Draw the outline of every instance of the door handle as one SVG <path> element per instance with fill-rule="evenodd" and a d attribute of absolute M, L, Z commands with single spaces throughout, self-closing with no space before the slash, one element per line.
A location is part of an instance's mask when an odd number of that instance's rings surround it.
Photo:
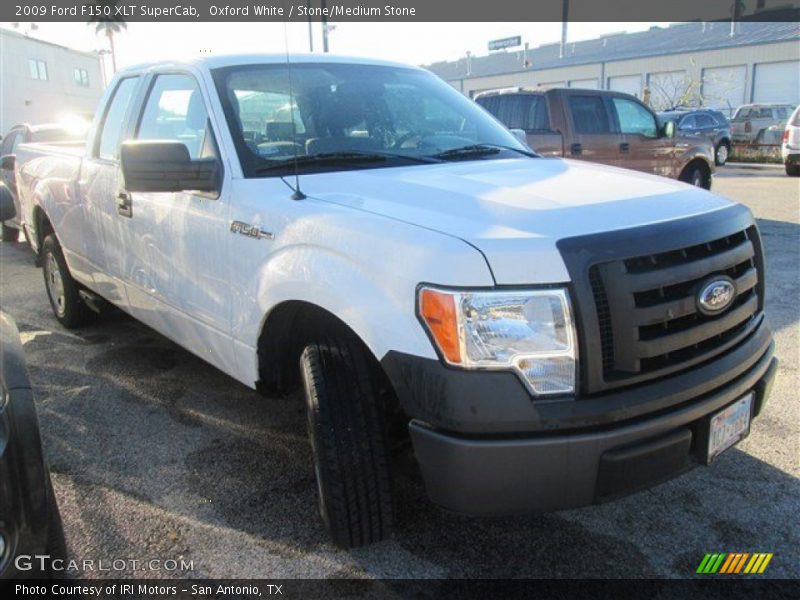
<path fill-rule="evenodd" d="M 582 145 L 579 143 L 572 143 L 570 147 L 570 153 L 573 155 L 581 155 L 582 153 Z"/>
<path fill-rule="evenodd" d="M 118 193 L 117 198 L 117 207 L 118 213 L 122 216 L 130 218 L 132 217 L 132 199 L 129 193 L 123 191 Z"/>
<path fill-rule="evenodd" d="M 628 153 L 630 149 L 630 146 L 628 142 L 621 142 L 619 146 L 621 152 L 624 153 Z"/>

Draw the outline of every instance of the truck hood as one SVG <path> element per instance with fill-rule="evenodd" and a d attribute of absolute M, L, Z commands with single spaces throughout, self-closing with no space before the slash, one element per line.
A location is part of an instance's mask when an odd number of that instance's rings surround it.
<path fill-rule="evenodd" d="M 460 238 L 482 252 L 487 259 L 497 284 L 555 283 L 569 281 L 569 276 L 556 247 L 557 240 L 570 237 L 629 228 L 683 218 L 726 208 L 731 202 L 704 190 L 661 177 L 589 163 L 558 158 L 490 160 L 353 171 L 301 177 L 302 190 L 311 197 L 384 216 Z"/>

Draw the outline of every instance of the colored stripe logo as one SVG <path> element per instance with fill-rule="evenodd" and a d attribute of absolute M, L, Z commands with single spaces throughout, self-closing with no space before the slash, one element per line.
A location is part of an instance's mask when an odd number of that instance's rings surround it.
<path fill-rule="evenodd" d="M 748 553 L 706 553 L 696 571 L 699 574 L 759 574 L 764 573 L 773 556 L 773 553 Z"/>

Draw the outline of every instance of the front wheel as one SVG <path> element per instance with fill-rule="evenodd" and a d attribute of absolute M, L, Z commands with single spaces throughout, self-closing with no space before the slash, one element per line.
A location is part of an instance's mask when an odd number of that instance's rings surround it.
<path fill-rule="evenodd" d="M 786 163 L 785 166 L 786 175 L 795 177 L 800 176 L 800 164 L 792 164 Z"/>
<path fill-rule="evenodd" d="M 679 180 L 704 189 L 710 189 L 711 185 L 711 180 L 710 173 L 699 164 L 689 164 L 680 175 Z"/>
<path fill-rule="evenodd" d="M 335 544 L 347 548 L 362 546 L 388 538 L 391 532 L 392 508 L 386 426 L 374 371 L 370 367 L 366 351 L 354 343 L 334 340 L 307 346 L 301 355 L 300 366 L 306 401 L 308 431 L 312 449 L 319 497 L 319 509 L 329 535 Z"/>
<path fill-rule="evenodd" d="M 729 154 L 729 145 L 725 142 L 720 142 L 720 144 L 716 147 L 715 152 L 715 164 L 718 166 L 724 166 L 728 160 Z"/>
<path fill-rule="evenodd" d="M 19 229 L 9 226 L 2 222 L 2 242 L 17 242 L 19 238 Z"/>
<path fill-rule="evenodd" d="M 71 276 L 60 246 L 55 236 L 51 234 L 46 237 L 42 246 L 42 261 L 45 284 L 50 304 L 56 318 L 65 328 L 73 329 L 89 323 L 97 315 L 85 303 L 80 297 L 78 284 Z"/>

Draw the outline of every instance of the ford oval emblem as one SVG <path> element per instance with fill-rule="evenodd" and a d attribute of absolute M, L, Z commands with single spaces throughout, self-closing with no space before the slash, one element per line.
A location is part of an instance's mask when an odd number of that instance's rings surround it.
<path fill-rule="evenodd" d="M 716 276 L 701 285 L 696 299 L 698 310 L 705 315 L 717 315 L 729 308 L 735 299 L 736 293 L 736 288 L 733 280 L 726 276 Z"/>

